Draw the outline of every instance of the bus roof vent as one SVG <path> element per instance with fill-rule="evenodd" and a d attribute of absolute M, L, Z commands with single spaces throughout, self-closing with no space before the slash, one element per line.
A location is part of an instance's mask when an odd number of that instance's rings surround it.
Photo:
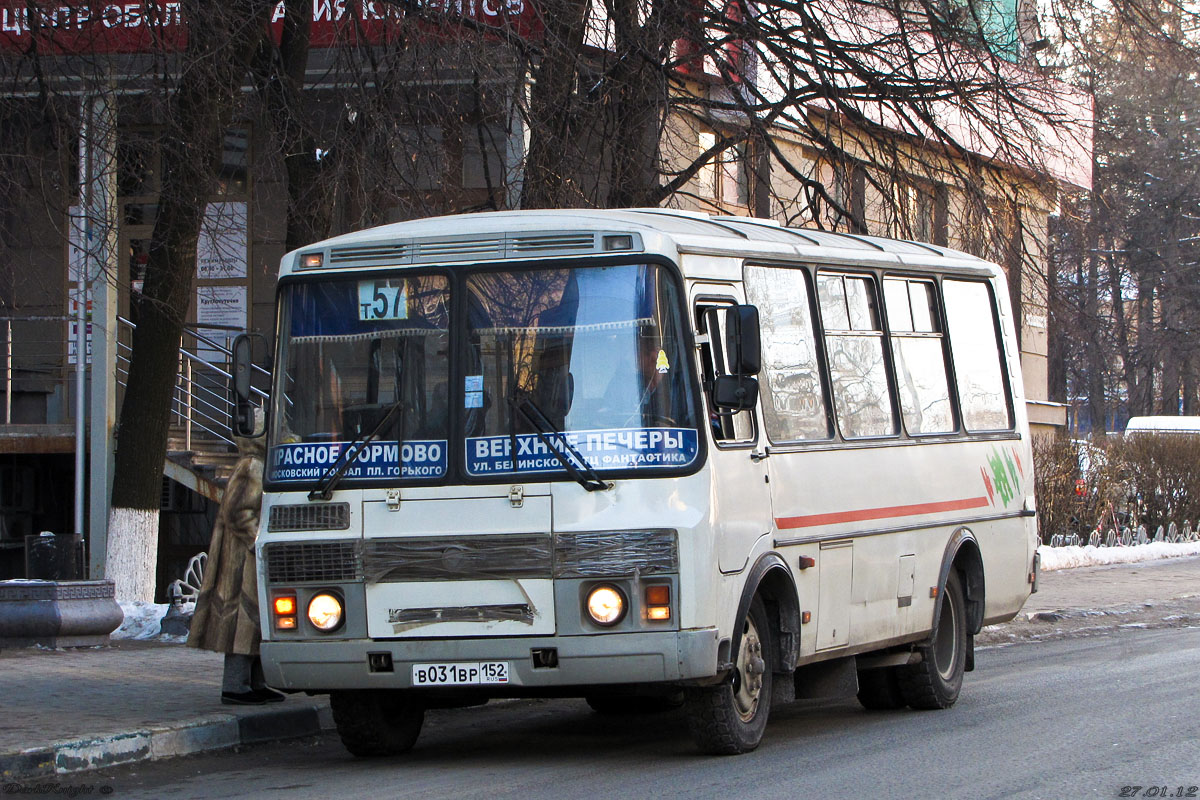
<path fill-rule="evenodd" d="M 380 266 L 434 263 L 438 262 L 499 260 L 507 258 L 566 256 L 612 253 L 617 251 L 638 252 L 643 249 L 641 235 L 629 232 L 586 231 L 535 231 L 468 237 L 442 237 L 389 242 L 385 244 L 358 244 L 330 248 L 327 266 L 374 265 Z"/>
<path fill-rule="evenodd" d="M 330 249 L 330 264 L 350 262 L 381 262 L 402 263 L 407 261 L 410 256 L 410 245 L 406 243 L 392 243 L 394 244 L 363 246 L 352 246 Z"/>
<path fill-rule="evenodd" d="M 419 240 L 413 243 L 414 251 L 413 262 L 430 262 L 462 258 L 475 259 L 496 259 L 503 258 L 505 254 L 505 242 L 502 236 L 471 239 L 454 239 L 437 241 Z"/>
<path fill-rule="evenodd" d="M 513 235 L 509 240 L 510 251 L 513 256 L 559 252 L 582 252 L 589 253 L 596 250 L 595 235 L 590 232 L 574 232 L 570 233 L 538 233 Z"/>

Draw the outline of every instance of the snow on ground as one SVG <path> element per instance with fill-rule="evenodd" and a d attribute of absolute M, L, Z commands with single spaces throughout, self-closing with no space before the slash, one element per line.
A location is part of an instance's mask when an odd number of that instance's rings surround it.
<path fill-rule="evenodd" d="M 1200 542 L 1175 543 L 1151 542 L 1146 544 L 1127 546 L 1101 547 L 1090 546 L 1071 546 L 1057 547 L 1041 546 L 1037 549 L 1041 557 L 1041 571 L 1049 571 L 1079 567 L 1140 562 L 1159 559 L 1200 555 Z"/>
<path fill-rule="evenodd" d="M 119 602 L 124 615 L 124 620 L 120 627 L 110 635 L 112 639 L 146 639 L 155 638 L 159 635 L 161 620 L 168 608 L 168 604 L 157 604 L 141 601 Z"/>
<path fill-rule="evenodd" d="M 182 642 L 186 637 L 161 634 L 161 621 L 169 608 L 169 604 L 156 604 L 143 601 L 119 602 L 124 615 L 124 620 L 120 627 L 110 635 L 112 639 L 157 639 L 170 642 Z"/>

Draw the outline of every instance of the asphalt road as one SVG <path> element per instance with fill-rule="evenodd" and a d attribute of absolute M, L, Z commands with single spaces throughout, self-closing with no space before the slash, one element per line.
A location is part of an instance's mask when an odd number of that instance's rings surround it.
<path fill-rule="evenodd" d="M 59 794 L 72 785 L 120 798 L 481 798 L 719 798 L 961 798 L 1200 797 L 1200 757 L 1200 626 L 1162 629 L 1116 628 L 1103 635 L 1026 642 L 981 650 L 956 707 L 944 712 L 864 712 L 854 700 L 797 703 L 774 708 L 764 743 L 756 752 L 738 757 L 706 757 L 695 754 L 679 713 L 627 718 L 599 717 L 578 700 L 528 701 L 493 704 L 482 708 L 429 713 L 421 739 L 410 755 L 388 760 L 360 761 L 348 756 L 334 736 L 100 772 L 61 782 Z"/>

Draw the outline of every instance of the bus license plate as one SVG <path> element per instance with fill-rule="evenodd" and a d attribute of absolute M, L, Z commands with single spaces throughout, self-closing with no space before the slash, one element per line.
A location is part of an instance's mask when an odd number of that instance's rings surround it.
<path fill-rule="evenodd" d="M 412 665 L 412 686 L 438 686 L 504 684 L 509 682 L 509 662 L 485 662 L 463 663 L 436 663 L 416 664 Z"/>

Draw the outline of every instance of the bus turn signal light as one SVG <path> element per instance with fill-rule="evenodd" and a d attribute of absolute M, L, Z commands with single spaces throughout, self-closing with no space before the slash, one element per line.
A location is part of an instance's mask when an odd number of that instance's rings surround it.
<path fill-rule="evenodd" d="M 273 601 L 274 625 L 277 630 L 294 630 L 298 627 L 296 614 L 297 608 L 296 596 L 293 594 L 276 596 Z"/>
<path fill-rule="evenodd" d="M 665 621 L 671 619 L 670 598 L 670 585 L 651 585 L 646 587 L 644 595 L 646 611 L 646 619 L 654 621 Z"/>
<path fill-rule="evenodd" d="M 296 611 L 296 598 L 292 595 L 279 596 L 274 599 L 274 608 L 276 616 L 287 616 L 294 615 Z"/>

